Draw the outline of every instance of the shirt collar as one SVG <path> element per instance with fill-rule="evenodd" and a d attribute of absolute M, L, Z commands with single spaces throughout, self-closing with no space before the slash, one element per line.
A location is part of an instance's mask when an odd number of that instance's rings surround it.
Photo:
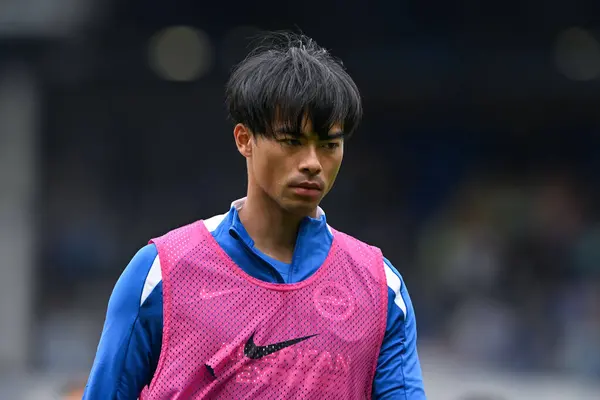
<path fill-rule="evenodd" d="M 247 197 L 243 197 L 232 202 L 231 204 L 231 208 L 237 210 L 237 211 L 241 210 L 246 201 Z M 323 219 L 324 216 L 325 218 L 325 213 L 323 209 L 319 206 L 317 208 L 317 214 L 315 219 L 319 220 Z"/>
<path fill-rule="evenodd" d="M 316 236 L 315 240 L 322 235 L 326 235 L 330 238 L 332 237 L 332 233 L 331 229 L 327 223 L 325 212 L 321 207 L 317 207 L 317 218 L 305 217 L 300 226 L 299 233 L 298 232 L 299 239 L 309 234 L 309 236 Z M 229 214 L 229 225 L 228 230 L 231 235 L 244 243 L 251 248 L 254 248 L 254 242 L 245 229 L 239 217 L 238 211 L 242 209 L 247 197 L 244 198 L 238 199 L 232 202 Z M 297 244 L 301 244 L 302 239 L 297 242 Z"/>

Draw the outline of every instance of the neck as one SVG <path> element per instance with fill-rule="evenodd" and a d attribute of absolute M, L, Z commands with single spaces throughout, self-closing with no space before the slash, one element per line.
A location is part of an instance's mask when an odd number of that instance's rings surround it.
<path fill-rule="evenodd" d="M 304 216 L 292 214 L 283 209 L 260 189 L 253 189 L 249 188 L 246 200 L 243 206 L 239 211 L 239 217 L 247 232 L 254 242 L 255 247 L 270 256 L 284 262 L 291 262 L 294 249 L 300 224 Z"/>

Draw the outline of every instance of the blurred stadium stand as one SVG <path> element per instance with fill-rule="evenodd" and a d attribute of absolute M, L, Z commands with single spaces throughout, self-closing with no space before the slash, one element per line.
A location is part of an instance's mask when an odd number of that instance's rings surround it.
<path fill-rule="evenodd" d="M 380 247 L 405 276 L 417 311 L 426 384 L 431 400 L 458 400 L 471 398 L 579 400 L 599 399 L 600 359 L 600 210 L 598 177 L 600 172 L 600 36 L 594 16 L 600 15 L 600 1 L 577 1 L 429 2 L 304 1 L 301 7 L 283 7 L 278 2 L 228 2 L 108 0 L 6 0 L 0 3 L 0 322 L 0 399 L 58 399 L 72 381 L 82 382 L 91 365 L 112 286 L 132 255 L 152 236 L 189 221 L 222 212 L 245 191 L 244 163 L 235 151 L 223 105 L 223 86 L 230 67 L 245 55 L 247 39 L 261 29 L 300 28 L 342 58 L 363 92 L 367 119 L 350 143 L 339 183 L 323 204 L 331 224 Z"/>

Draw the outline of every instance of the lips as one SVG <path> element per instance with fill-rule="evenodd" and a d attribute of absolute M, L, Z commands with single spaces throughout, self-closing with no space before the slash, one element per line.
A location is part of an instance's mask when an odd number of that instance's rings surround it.
<path fill-rule="evenodd" d="M 321 191 L 322 189 L 322 185 L 317 182 L 300 182 L 302 183 L 292 185 L 292 187 L 307 189 L 312 190 L 316 190 Z"/>

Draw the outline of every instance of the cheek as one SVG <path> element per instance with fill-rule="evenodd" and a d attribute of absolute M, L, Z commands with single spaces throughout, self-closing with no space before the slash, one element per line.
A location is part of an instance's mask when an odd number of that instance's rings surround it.
<path fill-rule="evenodd" d="M 276 151 L 259 151 L 256 155 L 254 165 L 254 173 L 260 185 L 266 190 L 271 192 L 278 186 L 286 182 L 286 178 L 285 172 L 286 168 L 285 164 L 286 160 L 285 157 L 280 157 Z"/>
<path fill-rule="evenodd" d="M 343 153 L 330 158 L 324 163 L 324 170 L 329 188 L 332 186 L 340 170 L 343 156 Z"/>

